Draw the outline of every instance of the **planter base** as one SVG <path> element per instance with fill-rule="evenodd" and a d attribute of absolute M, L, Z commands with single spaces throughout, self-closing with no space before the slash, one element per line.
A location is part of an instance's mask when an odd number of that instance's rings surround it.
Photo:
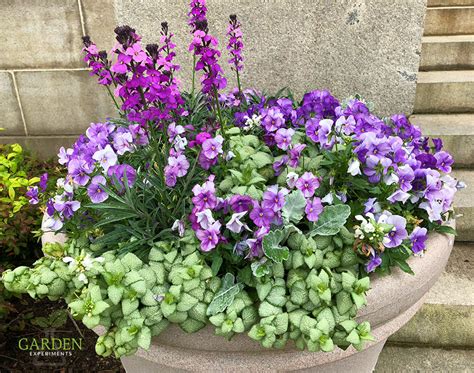
<path fill-rule="evenodd" d="M 376 341 L 367 345 L 363 351 L 359 352 L 352 347 L 344 351 L 338 348 L 330 353 L 315 353 L 293 349 L 256 351 L 252 352 L 224 351 L 215 351 L 205 343 L 205 339 L 209 339 L 209 345 L 213 345 L 213 339 L 221 340 L 221 344 L 225 344 L 225 340 L 212 334 L 212 327 L 207 327 L 196 333 L 200 338 L 194 340 L 196 344 L 194 348 L 173 346 L 174 337 L 176 333 L 186 334 L 175 327 L 171 327 L 165 333 L 170 343 L 157 344 L 153 343 L 149 351 L 140 350 L 133 356 L 124 357 L 120 360 L 128 373 L 177 372 L 279 372 L 287 371 L 308 372 L 317 373 L 321 372 L 344 373 L 351 371 L 356 367 L 358 373 L 371 373 L 375 367 L 379 355 L 388 337 L 410 320 L 424 302 L 424 298 L 422 298 L 404 312 L 388 322 L 377 327 L 372 331 Z M 239 336 L 247 339 L 247 336 Z M 240 340 L 236 341 L 237 346 Z"/>

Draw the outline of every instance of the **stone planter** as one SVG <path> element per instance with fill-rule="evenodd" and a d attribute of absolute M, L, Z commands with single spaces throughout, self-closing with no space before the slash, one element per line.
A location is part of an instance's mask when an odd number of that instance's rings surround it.
<path fill-rule="evenodd" d="M 195 334 L 187 334 L 175 325 L 171 326 L 160 335 L 154 338 L 150 349 L 146 351 L 139 349 L 135 355 L 121 358 L 123 365 L 128 373 L 176 372 L 266 372 L 287 371 L 328 372 L 332 373 L 352 371 L 363 372 L 372 372 L 377 362 L 378 357 L 388 337 L 393 334 L 409 321 L 423 304 L 425 295 L 436 281 L 444 269 L 453 246 L 454 236 L 432 233 L 427 241 L 427 251 L 423 258 L 415 257 L 410 258 L 409 263 L 416 275 L 412 276 L 394 268 L 391 275 L 383 277 L 373 276 L 367 299 L 368 305 L 360 311 L 358 321 L 370 321 L 376 341 L 367 344 L 365 349 L 359 352 L 352 347 L 344 351 L 338 348 L 330 353 L 316 353 L 298 350 L 289 343 L 284 350 L 273 350 L 265 349 L 244 334 L 237 335 L 230 341 L 214 335 L 213 327 L 209 325 Z M 63 240 L 63 235 L 45 237 L 42 243 Z"/>

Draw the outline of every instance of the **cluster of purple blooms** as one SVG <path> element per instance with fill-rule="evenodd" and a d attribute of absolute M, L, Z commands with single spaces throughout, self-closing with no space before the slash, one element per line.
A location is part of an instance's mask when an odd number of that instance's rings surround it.
<path fill-rule="evenodd" d="M 187 176 L 197 164 L 204 181 L 192 187 L 189 221 L 205 252 L 213 250 L 221 244 L 234 244 L 235 253 L 251 258 L 262 257 L 262 239 L 272 229 L 283 225 L 282 213 L 286 196 L 294 190 L 299 190 L 305 199 L 305 224 L 314 224 L 328 204 L 353 202 L 355 197 L 341 180 L 360 180 L 390 191 L 383 200 L 368 193 L 360 202 L 364 211 L 361 218 L 367 231 L 360 233 L 361 253 L 368 257 L 366 269 L 369 273 L 382 264 L 381 253 L 409 242 L 414 254 L 424 251 L 427 229 L 390 211 L 390 204 L 409 208 L 416 218 L 417 209 L 425 212 L 429 222 L 443 223 L 459 184 L 449 174 L 454 160 L 443 148 L 441 139 L 428 140 L 403 114 L 382 120 L 371 112 L 363 101 L 354 98 L 342 104 L 326 90 L 316 90 L 305 94 L 299 105 L 289 98 L 269 98 L 253 90 L 241 90 L 238 76 L 239 87 L 226 94 L 218 94 L 227 84 L 218 60 L 220 56 L 217 39 L 208 33 L 206 0 L 192 0 L 188 16 L 193 38 L 188 50 L 193 52 L 195 63 L 194 70 L 201 73 L 202 92 L 207 99 L 209 111 L 228 110 L 236 126 L 256 136 L 274 161 L 271 167 L 272 175 L 265 178 L 271 186 L 260 186 L 261 199 L 241 194 L 221 194 L 218 186 L 226 174 L 228 165 L 235 156 L 226 137 L 225 127 L 216 113 L 209 116 L 210 128 L 193 126 L 175 74 L 180 68 L 174 62 L 174 45 L 166 23 L 162 24 L 160 45 L 150 44 L 142 48 L 141 39 L 131 27 L 123 26 L 116 29 L 117 43 L 111 51 L 112 59 L 86 37 L 84 43 L 85 60 L 102 85 L 112 87 L 121 115 L 133 124 L 121 125 L 109 123 L 92 124 L 70 149 L 61 148 L 58 162 L 67 168 L 67 177 L 58 181 L 58 194 L 48 201 L 45 228 L 57 231 L 81 208 L 82 197 L 86 195 L 92 203 L 102 203 L 109 198 L 107 187 L 120 194 L 126 185 L 133 187 L 138 177 L 144 177 L 126 161 L 131 154 L 144 148 L 150 143 L 166 150 L 164 164 L 159 164 L 166 187 L 179 189 L 178 180 Z M 235 16 L 231 16 L 227 33 L 231 67 L 237 74 L 243 67 L 241 25 Z M 308 164 L 314 155 L 330 154 L 337 158 L 339 153 L 350 154 L 343 162 L 343 175 L 335 175 L 331 169 L 322 177 Z M 47 178 L 27 192 L 32 204 L 39 202 L 38 193 L 45 190 Z M 377 225 L 390 227 L 375 244 L 367 238 Z M 184 223 L 178 219 L 181 232 Z"/>

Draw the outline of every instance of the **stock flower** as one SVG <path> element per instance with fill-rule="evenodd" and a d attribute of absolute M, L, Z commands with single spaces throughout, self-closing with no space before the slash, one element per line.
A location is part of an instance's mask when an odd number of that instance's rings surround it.
<path fill-rule="evenodd" d="M 279 191 L 278 185 L 274 185 L 267 188 L 267 190 L 263 194 L 263 199 L 262 204 L 263 208 L 271 209 L 276 212 L 282 209 L 284 205 L 285 201 L 285 197 L 289 191 L 285 188 L 283 188 Z"/>
<path fill-rule="evenodd" d="M 318 178 L 314 176 L 311 172 L 305 172 L 296 182 L 295 186 L 298 189 L 303 193 L 304 197 L 309 198 L 313 196 L 315 192 L 316 189 L 319 188 L 320 183 Z"/>
<path fill-rule="evenodd" d="M 146 61 L 147 59 L 147 55 L 139 43 L 136 43 L 126 49 L 125 54 L 132 57 L 133 61 L 134 61 L 140 64 Z"/>
<path fill-rule="evenodd" d="M 269 208 L 261 207 L 259 203 L 255 201 L 253 209 L 250 214 L 249 216 L 256 226 L 261 227 L 269 227 L 275 216 L 273 209 Z"/>
<path fill-rule="evenodd" d="M 238 20 L 236 15 L 230 15 L 229 24 L 227 31 L 227 36 L 229 36 L 229 41 L 226 49 L 230 52 L 231 57 L 228 61 L 234 71 L 241 71 L 243 67 L 243 63 L 242 51 L 243 47 L 241 25 Z"/>
<path fill-rule="evenodd" d="M 315 197 L 311 200 L 309 199 L 307 200 L 305 210 L 306 216 L 309 221 L 316 222 L 324 208 L 322 204 L 321 199 L 317 197 Z"/>
<path fill-rule="evenodd" d="M 274 138 L 278 148 L 279 148 L 283 150 L 287 150 L 290 145 L 292 140 L 292 136 L 294 135 L 295 131 L 292 129 L 290 129 L 281 128 L 277 130 Z"/>
<path fill-rule="evenodd" d="M 102 175 L 98 175 L 93 177 L 89 186 L 88 185 L 87 191 L 88 195 L 93 203 L 99 203 L 103 202 L 108 198 L 108 194 L 105 191 L 102 186 L 106 184 L 106 180 Z"/>
<path fill-rule="evenodd" d="M 172 156 L 168 158 L 168 165 L 173 171 L 176 175 L 178 177 L 182 177 L 186 175 L 190 165 L 184 154 L 181 154 L 176 156 Z"/>
<path fill-rule="evenodd" d="M 413 253 L 417 254 L 424 250 L 425 248 L 425 243 L 427 239 L 427 230 L 428 229 L 417 226 L 410 235 L 409 237 L 412 245 L 411 250 L 412 248 Z"/>
<path fill-rule="evenodd" d="M 217 221 L 208 228 L 208 229 L 196 231 L 196 236 L 201 242 L 201 247 L 200 245 L 202 251 L 206 252 L 210 251 L 216 247 L 219 241 L 221 224 Z"/>
<path fill-rule="evenodd" d="M 385 222 L 393 226 L 392 230 L 385 236 L 383 242 L 386 247 L 391 248 L 399 246 L 402 244 L 403 240 L 407 238 L 408 236 L 406 229 L 406 220 L 404 217 L 396 215 L 388 216 Z"/>
<path fill-rule="evenodd" d="M 194 195 L 192 199 L 194 206 L 198 208 L 199 212 L 205 209 L 214 209 L 217 205 L 217 198 L 215 194 L 215 188 L 213 180 L 214 178 L 212 175 L 209 180 L 205 182 L 202 186 L 198 184 L 193 187 L 192 191 Z"/>
<path fill-rule="evenodd" d="M 105 172 L 107 172 L 109 168 L 110 167 L 116 165 L 118 159 L 116 153 L 115 153 L 110 145 L 107 145 L 104 149 L 96 151 L 93 155 L 93 159 L 98 162 Z"/>
<path fill-rule="evenodd" d="M 122 131 L 120 132 L 116 132 L 113 136 L 113 145 L 115 149 L 117 154 L 122 155 L 132 150 L 133 139 L 131 133 L 127 131 Z"/>

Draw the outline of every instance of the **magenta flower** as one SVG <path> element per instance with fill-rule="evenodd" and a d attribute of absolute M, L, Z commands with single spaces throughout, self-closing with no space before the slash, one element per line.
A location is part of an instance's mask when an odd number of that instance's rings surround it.
<path fill-rule="evenodd" d="M 105 201 L 108 197 L 108 195 L 104 190 L 102 186 L 106 184 L 106 180 L 102 175 L 98 175 L 93 177 L 89 186 L 88 185 L 87 191 L 88 195 L 93 203 L 100 203 Z"/>
<path fill-rule="evenodd" d="M 241 25 L 238 20 L 236 15 L 230 15 L 229 25 L 227 31 L 227 36 L 229 36 L 229 43 L 228 41 L 227 49 L 232 57 L 228 61 L 231 66 L 233 70 L 237 71 L 241 71 L 243 67 L 243 60 L 242 53 L 243 47 Z"/>
<path fill-rule="evenodd" d="M 133 61 L 134 61 L 140 64 L 146 61 L 148 57 L 147 56 L 147 55 L 139 43 L 136 43 L 126 49 L 125 54 L 132 57 Z"/>
<path fill-rule="evenodd" d="M 269 227 L 275 216 L 273 209 L 269 208 L 261 207 L 259 203 L 255 201 L 254 206 L 254 207 L 249 216 L 256 226 L 261 227 Z"/>
<path fill-rule="evenodd" d="M 306 204 L 305 211 L 307 218 L 309 221 L 316 222 L 324 208 L 322 204 L 321 199 L 315 196 L 312 200 L 308 199 Z"/>
<path fill-rule="evenodd" d="M 315 176 L 310 172 L 306 172 L 297 180 L 296 184 L 296 188 L 300 190 L 303 194 L 305 198 L 309 198 L 313 196 L 317 188 L 319 188 L 320 183 L 318 178 Z"/>
<path fill-rule="evenodd" d="M 290 145 L 292 140 L 292 136 L 294 135 L 295 131 L 292 129 L 279 128 L 276 132 L 274 139 L 277 145 L 277 147 L 283 150 L 287 150 Z"/>
<path fill-rule="evenodd" d="M 285 201 L 285 197 L 289 192 L 286 188 L 282 188 L 279 192 L 278 189 L 278 185 L 274 185 L 269 187 L 263 194 L 263 199 L 262 204 L 263 208 L 272 209 L 275 213 L 283 208 Z"/>
<path fill-rule="evenodd" d="M 221 224 L 217 221 L 211 226 L 205 230 L 200 230 L 196 231 L 196 236 L 201 242 L 201 247 L 200 245 L 202 251 L 206 252 L 210 251 L 216 247 L 219 241 Z"/>
<path fill-rule="evenodd" d="M 129 68 L 128 63 L 129 65 L 132 60 L 131 56 L 126 54 L 120 53 L 118 56 L 116 63 L 114 63 L 111 67 L 111 71 L 120 74 L 126 74 Z"/>
<path fill-rule="evenodd" d="M 415 254 L 419 253 L 425 249 L 425 244 L 428 237 L 427 236 L 427 230 L 426 228 L 422 228 L 417 226 L 413 231 L 409 237 L 412 245 L 412 250 Z"/>
<path fill-rule="evenodd" d="M 192 189 L 194 196 L 192 199 L 194 206 L 200 211 L 207 209 L 214 209 L 217 205 L 217 198 L 215 194 L 215 186 L 213 181 L 214 179 L 213 174 L 202 186 L 197 184 Z"/>

